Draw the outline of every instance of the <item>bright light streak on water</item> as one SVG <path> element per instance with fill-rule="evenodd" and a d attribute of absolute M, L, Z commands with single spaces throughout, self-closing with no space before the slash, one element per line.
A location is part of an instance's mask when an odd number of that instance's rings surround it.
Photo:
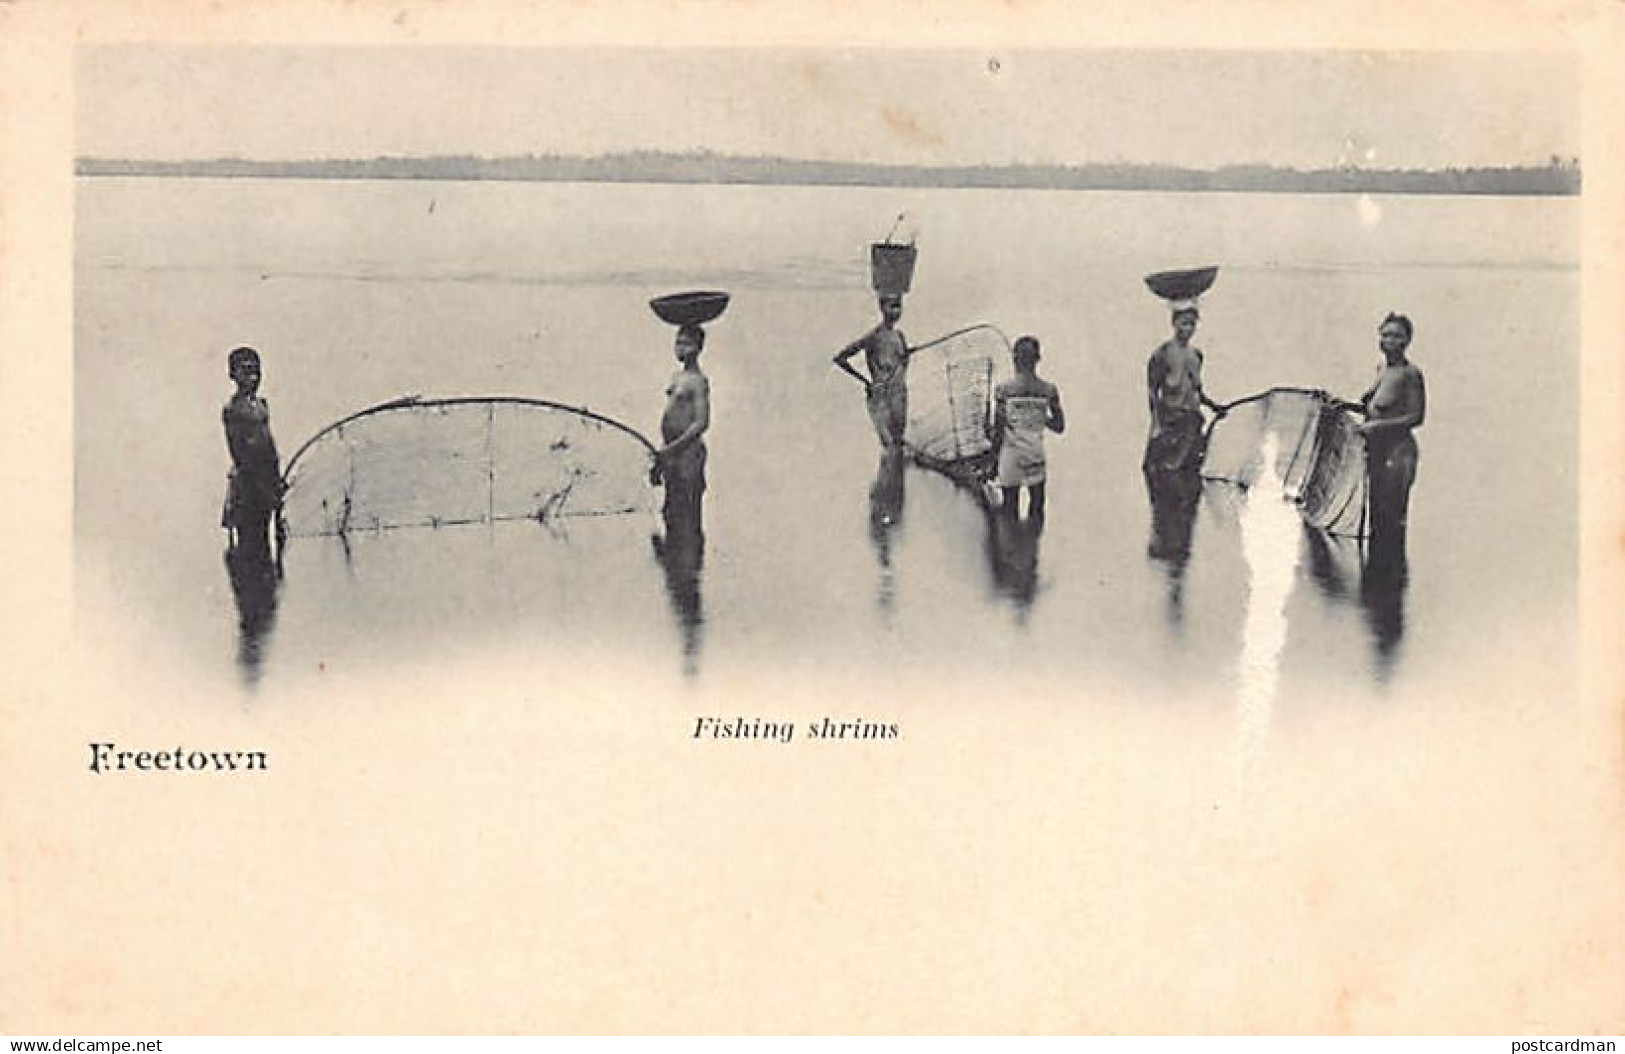
<path fill-rule="evenodd" d="M 1383 220 L 1383 210 L 1380 204 L 1369 194 L 1362 194 L 1357 201 L 1357 211 L 1360 223 L 1367 228 L 1372 228 L 1378 225 Z"/>
<path fill-rule="evenodd" d="M 266 688 L 491 654 L 593 648 L 703 688 L 771 674 L 795 685 L 837 668 L 923 678 L 922 701 L 958 671 L 1018 678 L 1068 698 L 1116 681 L 1198 701 L 1239 664 L 1250 564 L 1260 611 L 1266 566 L 1241 554 L 1240 497 L 1156 522 L 1143 491 L 1145 361 L 1169 322 L 1139 276 L 1184 260 L 1224 262 L 1199 331 L 1209 388 L 1225 399 L 1284 383 L 1357 394 L 1376 368 L 1375 323 L 1396 308 L 1419 320 L 1413 353 L 1433 394 L 1407 549 L 1409 576 L 1390 583 L 1363 573 L 1355 546 L 1302 536 L 1268 554 L 1282 575 L 1300 546 L 1304 566 L 1274 670 L 1277 695 L 1307 700 L 1374 687 L 1388 694 L 1456 671 L 1530 619 L 1560 635 L 1575 606 L 1576 201 L 1383 195 L 1379 225 L 1366 226 L 1350 196 L 1027 192 L 818 188 L 368 181 L 83 179 L 76 185 L 74 529 L 87 589 L 104 588 L 137 631 L 206 672 Z M 672 365 L 670 330 L 646 308 L 652 295 L 701 287 L 736 293 L 704 356 L 714 398 L 703 549 L 675 561 L 641 530 L 572 526 L 567 539 L 536 529 L 406 532 L 355 541 L 350 565 L 336 545 L 296 544 L 280 583 L 223 568 L 219 519 L 227 459 L 218 410 L 229 391 L 222 355 L 239 342 L 260 347 L 275 434 L 285 452 L 342 415 L 402 395 L 520 394 L 584 405 L 648 432 L 657 426 Z M 857 387 L 831 368 L 830 355 L 875 322 L 866 252 L 903 208 L 930 218 L 903 326 L 916 342 L 980 320 L 1039 336 L 1073 424 L 1049 440 L 1050 508 L 1043 535 L 984 520 L 966 495 L 919 469 L 876 481 L 876 442 Z M 1510 404 L 1521 407 L 1519 430 L 1483 428 Z M 1532 382 L 1526 356 L 1536 346 L 1551 350 Z"/>
<path fill-rule="evenodd" d="M 1239 793 L 1245 797 L 1256 791 L 1257 772 L 1264 759 L 1279 673 L 1280 658 L 1287 634 L 1286 604 L 1296 579 L 1301 528 L 1297 511 L 1281 497 L 1281 481 L 1276 471 L 1277 439 L 1273 433 L 1265 437 L 1262 453 L 1263 469 L 1250 491 L 1240 518 L 1242 549 L 1249 579 L 1242 646 L 1237 679 L 1237 776 Z"/>

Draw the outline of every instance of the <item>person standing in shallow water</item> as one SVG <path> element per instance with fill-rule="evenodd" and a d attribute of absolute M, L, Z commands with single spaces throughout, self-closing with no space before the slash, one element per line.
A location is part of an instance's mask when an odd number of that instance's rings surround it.
<path fill-rule="evenodd" d="M 262 372 L 260 357 L 252 347 L 238 347 L 228 354 L 228 373 L 237 389 L 221 411 L 227 445 L 232 462 L 221 524 L 229 531 L 231 551 L 256 559 L 270 559 L 270 522 L 280 507 L 283 490 L 278 452 L 270 429 L 268 404 L 258 393 Z"/>
<path fill-rule="evenodd" d="M 1379 345 L 1385 360 L 1377 375 L 1358 403 L 1367 419 L 1359 428 L 1366 444 L 1371 536 L 1373 546 L 1402 552 L 1408 523 L 1409 494 L 1418 469 L 1419 451 L 1412 431 L 1423 424 L 1426 411 L 1426 394 L 1423 373 L 1407 359 L 1407 351 L 1413 337 L 1413 325 L 1406 316 L 1390 313 L 1379 326 Z"/>
<path fill-rule="evenodd" d="M 664 445 L 656 452 L 654 474 L 657 481 L 663 481 L 665 490 L 664 513 L 668 532 L 700 533 L 702 526 L 702 506 L 706 483 L 707 449 L 703 437 L 710 425 L 709 381 L 698 365 L 706 334 L 699 326 L 683 325 L 676 334 L 674 352 L 681 367 L 672 377 L 666 391 L 667 401 L 661 420 L 661 433 Z"/>
<path fill-rule="evenodd" d="M 1039 341 L 1033 336 L 1022 336 L 1016 340 L 1012 353 L 1016 376 L 996 386 L 991 437 L 995 462 L 995 482 L 1002 490 L 1001 511 L 1010 516 L 1016 515 L 1020 491 L 1024 485 L 1028 491 L 1028 516 L 1035 521 L 1044 517 L 1046 501 L 1046 461 L 1044 449 L 1045 428 L 1060 435 L 1065 429 L 1065 418 L 1058 387 L 1038 377 L 1036 370 L 1041 354 Z"/>
<path fill-rule="evenodd" d="M 1200 409 L 1204 406 L 1222 417 L 1227 408 L 1211 400 L 1204 392 L 1202 378 L 1203 352 L 1191 344 L 1200 316 L 1193 300 L 1172 304 L 1173 336 L 1153 351 L 1147 363 L 1147 375 L 1150 428 L 1141 468 L 1153 490 L 1170 481 L 1192 482 L 1197 479 L 1205 449 L 1204 422 Z"/>
<path fill-rule="evenodd" d="M 906 370 L 910 352 L 904 334 L 896 326 L 902 315 L 902 296 L 894 294 L 883 294 L 877 298 L 882 320 L 867 333 L 845 347 L 833 357 L 834 364 L 863 384 L 866 392 L 868 411 L 884 453 L 901 454 L 908 413 Z M 865 353 L 866 377 L 851 366 L 850 359 L 861 350 Z"/>

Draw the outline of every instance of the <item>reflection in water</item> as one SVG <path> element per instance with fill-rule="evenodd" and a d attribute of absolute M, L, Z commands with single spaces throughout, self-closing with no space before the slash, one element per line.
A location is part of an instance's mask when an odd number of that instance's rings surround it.
<path fill-rule="evenodd" d="M 354 556 L 347 533 L 341 531 L 337 536 L 340 545 L 346 572 L 354 582 L 356 574 Z"/>
<path fill-rule="evenodd" d="M 1202 484 L 1195 474 L 1177 474 L 1147 473 L 1145 477 L 1152 515 L 1148 558 L 1163 565 L 1168 587 L 1168 619 L 1171 627 L 1177 631 L 1183 624 L 1183 591 L 1184 579 L 1191 552 L 1194 527 Z"/>
<path fill-rule="evenodd" d="M 1311 579 L 1328 599 L 1338 602 L 1358 602 L 1366 619 L 1373 651 L 1373 672 L 1378 681 L 1386 681 L 1395 668 L 1404 631 L 1404 598 L 1408 583 L 1408 563 L 1402 539 L 1397 542 L 1360 544 L 1352 540 L 1329 538 L 1321 532 L 1305 528 L 1305 538 Z"/>
<path fill-rule="evenodd" d="M 987 510 L 987 553 L 997 593 L 1014 601 L 1018 623 L 1024 625 L 1036 595 L 1038 578 L 1039 544 L 1046 516 L 1041 512 L 1023 519 L 1016 517 L 1008 504 Z"/>
<path fill-rule="evenodd" d="M 1386 681 L 1397 663 L 1399 646 L 1404 632 L 1404 597 L 1408 582 L 1408 564 L 1402 535 L 1397 541 L 1386 545 L 1371 544 L 1362 570 L 1360 596 L 1372 638 L 1375 672 L 1379 681 Z"/>
<path fill-rule="evenodd" d="M 1352 584 L 1360 569 L 1360 552 L 1358 543 L 1351 539 L 1334 538 L 1304 524 L 1303 531 L 1304 548 L 1307 555 L 1307 570 L 1311 580 L 1328 599 L 1346 602 L 1353 598 Z"/>
<path fill-rule="evenodd" d="M 882 614 L 889 617 L 895 600 L 895 575 L 892 565 L 891 530 L 901 523 L 905 496 L 903 455 L 901 448 L 882 448 L 876 476 L 869 493 L 870 511 L 870 537 L 875 549 L 880 571 L 877 602 Z"/>
<path fill-rule="evenodd" d="M 667 592 L 682 640 L 683 668 L 686 676 L 697 674 L 699 656 L 703 639 L 704 617 L 700 586 L 704 559 L 704 536 L 698 516 L 685 516 L 680 508 L 667 507 L 664 514 L 665 534 L 651 538 L 653 551 L 664 572 Z"/>
<path fill-rule="evenodd" d="M 235 547 L 225 551 L 224 560 L 238 613 L 238 637 L 237 662 L 246 686 L 253 687 L 258 683 L 275 622 L 280 582 L 280 568 L 265 554 L 255 552 L 246 547 Z"/>

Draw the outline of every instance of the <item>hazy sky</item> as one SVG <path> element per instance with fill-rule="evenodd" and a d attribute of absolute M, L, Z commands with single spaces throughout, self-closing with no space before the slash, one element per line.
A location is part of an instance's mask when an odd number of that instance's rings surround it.
<path fill-rule="evenodd" d="M 686 50 L 84 47 L 77 70 L 78 153 L 83 156 L 167 159 L 231 156 L 266 158 L 447 154 L 597 153 L 642 148 L 907 163 L 1095 162 L 1116 160 L 1207 166 L 1244 162 L 1316 167 L 1350 160 L 1389 168 L 1537 163 L 1579 153 L 1578 77 L 1569 58 L 1554 53 L 1099 51 Z"/>

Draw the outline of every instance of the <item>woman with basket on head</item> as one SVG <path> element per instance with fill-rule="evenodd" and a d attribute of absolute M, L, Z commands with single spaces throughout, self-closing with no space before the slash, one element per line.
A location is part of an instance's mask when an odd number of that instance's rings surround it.
<path fill-rule="evenodd" d="M 701 535 L 708 452 L 704 438 L 711 424 L 710 383 L 699 363 L 707 339 L 703 325 L 722 315 L 731 297 L 722 291 L 698 291 L 660 296 L 649 302 L 651 308 L 661 320 L 677 327 L 673 351 L 679 366 L 666 387 L 666 403 L 660 425 L 662 444 L 654 453 L 651 481 L 665 486 L 664 516 L 668 534 Z"/>
<path fill-rule="evenodd" d="M 908 416 L 907 363 L 911 353 L 905 336 L 897 326 L 903 312 L 903 297 L 910 289 L 917 251 L 913 244 L 893 243 L 889 233 L 886 241 L 870 245 L 870 274 L 882 319 L 874 328 L 840 350 L 833 358 L 834 365 L 864 385 L 868 412 L 885 456 L 901 456 Z M 850 359 L 863 350 L 868 377 L 851 367 Z M 900 214 L 892 233 L 906 216 Z"/>
<path fill-rule="evenodd" d="M 1207 397 L 1202 382 L 1203 352 L 1191 343 L 1199 321 L 1197 297 L 1212 285 L 1217 268 L 1206 268 L 1193 271 L 1169 272 L 1148 276 L 1145 281 L 1152 291 L 1169 302 L 1173 335 L 1153 351 L 1146 365 L 1150 426 L 1141 468 L 1155 497 L 1171 484 L 1194 492 L 1199 485 L 1199 474 L 1205 447 L 1205 423 L 1201 410 L 1204 406 L 1221 417 L 1228 408 Z"/>
<path fill-rule="evenodd" d="M 908 416 L 907 365 L 910 352 L 904 334 L 896 325 L 902 314 L 902 295 L 898 293 L 883 293 L 877 298 L 882 319 L 874 328 L 839 351 L 832 359 L 835 365 L 864 385 L 868 411 L 884 453 L 901 453 Z M 864 352 L 867 378 L 852 367 L 849 360 L 860 351 Z"/>

